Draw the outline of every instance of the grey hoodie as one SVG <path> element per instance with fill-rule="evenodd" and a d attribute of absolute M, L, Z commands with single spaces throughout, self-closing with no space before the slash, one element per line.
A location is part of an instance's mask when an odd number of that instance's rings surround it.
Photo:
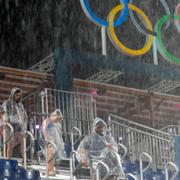
<path fill-rule="evenodd" d="M 27 124 L 27 115 L 24 109 L 24 107 L 21 101 L 22 97 L 22 93 L 21 89 L 17 88 L 13 88 L 11 91 L 8 101 L 7 99 L 3 104 L 4 109 L 6 113 L 6 118 L 8 123 L 9 122 L 11 124 L 18 124 L 20 125 L 22 129 L 26 130 Z M 21 92 L 21 98 L 19 102 L 15 102 L 14 99 L 15 92 L 16 92 L 19 91 Z"/>

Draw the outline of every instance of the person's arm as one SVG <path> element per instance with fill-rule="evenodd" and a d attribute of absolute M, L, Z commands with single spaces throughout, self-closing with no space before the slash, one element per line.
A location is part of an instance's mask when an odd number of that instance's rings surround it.
<path fill-rule="evenodd" d="M 9 112 L 8 105 L 7 106 L 8 101 L 5 101 L 2 105 L 2 106 L 4 109 L 5 113 L 4 118 L 4 122 L 6 123 L 10 122 L 9 116 Z"/>
<path fill-rule="evenodd" d="M 90 142 L 91 144 L 90 139 L 89 137 L 85 137 L 81 143 L 80 144 L 78 148 L 78 152 L 80 155 L 81 160 L 80 158 L 80 160 L 82 164 L 84 167 L 88 167 L 89 165 L 88 151 L 90 146 Z"/>
<path fill-rule="evenodd" d="M 28 121 L 28 117 L 23 105 L 22 103 L 22 109 L 23 115 L 22 119 L 23 117 L 22 122 L 22 128 L 25 132 L 27 129 Z"/>
<path fill-rule="evenodd" d="M 107 137 L 107 146 L 108 148 L 113 150 L 117 152 L 118 152 L 118 146 L 115 140 L 112 136 L 108 136 L 110 137 Z"/>
<path fill-rule="evenodd" d="M 49 140 L 48 129 L 48 118 L 47 118 L 43 120 L 42 129 L 43 135 L 45 139 L 45 140 Z"/>

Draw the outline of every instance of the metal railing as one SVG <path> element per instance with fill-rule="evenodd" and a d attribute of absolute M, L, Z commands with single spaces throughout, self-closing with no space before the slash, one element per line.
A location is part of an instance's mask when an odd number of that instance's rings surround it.
<path fill-rule="evenodd" d="M 107 164 L 105 163 L 101 160 L 101 161 L 96 162 L 96 180 L 101 180 L 100 175 L 100 167 L 103 166 L 106 170 L 106 174 L 104 176 L 103 180 L 107 179 L 109 174 L 110 170 Z"/>
<path fill-rule="evenodd" d="M 23 101 L 26 111 L 27 109 L 28 116 L 31 120 L 31 125 L 33 126 L 37 124 L 41 124 L 42 118 L 46 114 L 50 115 L 55 109 L 60 109 L 64 118 L 63 124 L 63 128 L 62 126 L 64 132 L 70 132 L 73 127 L 77 127 L 81 130 L 82 134 L 87 134 L 91 132 L 91 127 L 93 119 L 96 117 L 96 102 L 92 97 L 91 95 L 87 94 L 72 92 L 45 88 L 47 89 L 41 90 L 43 91 L 38 90 L 23 99 Z M 39 118 L 40 116 L 36 114 L 41 114 L 41 119 Z M 37 133 L 35 131 L 35 138 Z M 33 129 L 36 131 L 36 128 Z"/>
<path fill-rule="evenodd" d="M 127 119 L 116 115 L 110 114 L 109 116 L 111 120 L 115 121 L 116 122 L 120 123 L 129 127 L 135 128 L 135 129 L 150 133 L 151 134 L 167 139 L 171 139 L 172 137 L 172 135 L 168 133 L 161 130 L 161 129 L 159 130 L 145 125 L 131 121 Z"/>
<path fill-rule="evenodd" d="M 96 116 L 96 103 L 94 99 L 93 99 L 91 95 L 81 93 L 64 91 L 60 90 L 52 89 L 48 89 L 48 88 L 44 90 L 44 95 L 45 101 L 44 99 L 45 107 L 44 111 L 47 113 L 54 111 L 54 109 L 61 109 L 63 116 L 66 117 L 80 119 L 91 120 L 95 118 Z M 73 125 L 76 126 L 76 124 Z"/>
<path fill-rule="evenodd" d="M 49 160 L 48 157 L 48 148 L 49 144 L 52 145 L 56 153 L 57 149 L 57 148 L 55 144 L 51 141 L 45 141 L 44 139 L 43 143 L 45 146 L 45 152 L 46 166 L 46 177 L 48 180 L 48 175 L 49 177 L 48 172 L 48 163 L 53 160 L 54 156 L 55 158 L 55 152 L 54 154 Z"/>
<path fill-rule="evenodd" d="M 27 152 L 31 149 L 34 144 L 34 137 L 31 132 L 27 131 L 26 130 L 25 135 L 23 140 L 24 142 L 24 168 L 26 168 L 27 164 L 26 160 L 27 162 Z M 29 144 L 27 148 L 26 146 L 26 139 L 29 135 L 30 137 L 31 141 L 30 139 L 30 144 Z"/>
<path fill-rule="evenodd" d="M 122 144 L 120 143 L 118 143 L 118 151 L 120 147 L 122 150 L 123 148 L 123 155 L 121 157 L 121 161 L 125 158 L 128 152 L 127 148 Z"/>
<path fill-rule="evenodd" d="M 80 130 L 76 127 L 73 127 L 71 131 L 71 135 L 70 133 L 71 139 L 71 143 L 72 153 L 74 150 L 74 146 L 80 139 L 82 135 Z M 76 139 L 74 136 L 74 135 L 78 136 Z M 77 135 L 76 133 L 77 131 Z"/>
<path fill-rule="evenodd" d="M 3 128 L 3 157 L 6 158 L 6 145 L 12 137 L 14 133 L 14 130 L 12 126 L 10 126 L 12 125 L 8 123 L 4 123 Z M 7 133 L 6 132 L 6 128 L 7 126 L 10 130 L 10 133 L 8 137 L 6 137 Z"/>
<path fill-rule="evenodd" d="M 178 125 L 170 125 L 166 126 L 160 129 L 162 131 L 170 134 L 176 136 L 176 135 L 180 135 L 180 126 Z"/>
<path fill-rule="evenodd" d="M 131 173 L 127 173 L 125 177 L 126 180 L 130 179 L 127 177 L 130 177 L 134 179 L 135 180 L 139 180 L 136 176 Z"/>
<path fill-rule="evenodd" d="M 76 151 L 72 151 L 70 157 L 70 179 L 72 180 L 73 178 L 73 173 L 75 169 L 75 162 L 76 158 L 80 160 L 81 159 L 80 154 Z"/>
<path fill-rule="evenodd" d="M 146 152 L 142 152 L 140 155 L 139 162 L 140 160 L 140 180 L 143 180 L 143 173 L 147 171 L 150 167 L 152 163 L 152 157 L 148 154 Z M 143 157 L 146 157 L 148 160 L 148 164 L 144 169 L 143 166 Z"/>
<path fill-rule="evenodd" d="M 177 176 L 179 171 L 178 167 L 172 162 L 168 162 L 165 166 L 165 179 L 168 180 L 169 180 L 169 177 L 168 170 L 171 166 L 171 169 L 175 169 L 174 170 L 173 172 L 174 172 L 171 178 L 170 179 L 170 180 L 174 180 Z"/>
<path fill-rule="evenodd" d="M 121 142 L 128 150 L 128 154 L 133 162 L 137 161 L 140 156 L 141 152 L 145 152 L 152 156 L 153 162 L 153 166 L 154 168 L 159 167 L 163 167 L 166 163 L 170 161 L 174 162 L 175 155 L 174 148 L 174 139 L 172 135 L 158 131 L 155 130 L 156 133 L 152 133 L 152 131 L 150 128 L 151 132 L 147 131 L 139 130 L 138 128 L 129 126 L 128 124 L 123 124 L 123 123 L 112 120 L 112 115 L 111 118 L 111 129 L 112 135 L 118 143 L 119 139 L 120 138 L 121 138 Z"/>

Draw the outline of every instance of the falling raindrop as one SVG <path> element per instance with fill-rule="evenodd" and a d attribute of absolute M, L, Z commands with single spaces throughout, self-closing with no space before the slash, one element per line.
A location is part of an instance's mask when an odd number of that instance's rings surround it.
<path fill-rule="evenodd" d="M 9 10 L 9 0 L 5 0 L 5 6 L 6 10 Z"/>
<path fill-rule="evenodd" d="M 22 19 L 21 24 L 23 32 L 24 31 L 26 30 L 26 24 L 24 19 Z"/>
<path fill-rule="evenodd" d="M 17 0 L 15 0 L 15 4 L 17 8 L 19 5 L 19 1 Z"/>

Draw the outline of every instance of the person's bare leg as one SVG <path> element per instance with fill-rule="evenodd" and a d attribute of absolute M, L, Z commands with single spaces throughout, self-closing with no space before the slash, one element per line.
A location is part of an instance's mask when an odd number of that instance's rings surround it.
<path fill-rule="evenodd" d="M 7 146 L 7 159 L 11 159 L 12 158 L 13 150 L 13 137 L 8 141 Z"/>
<path fill-rule="evenodd" d="M 48 174 L 50 175 L 54 175 L 55 173 L 54 169 L 55 163 L 54 157 L 52 160 L 52 158 L 54 155 L 53 148 L 52 147 L 48 147 Z"/>

